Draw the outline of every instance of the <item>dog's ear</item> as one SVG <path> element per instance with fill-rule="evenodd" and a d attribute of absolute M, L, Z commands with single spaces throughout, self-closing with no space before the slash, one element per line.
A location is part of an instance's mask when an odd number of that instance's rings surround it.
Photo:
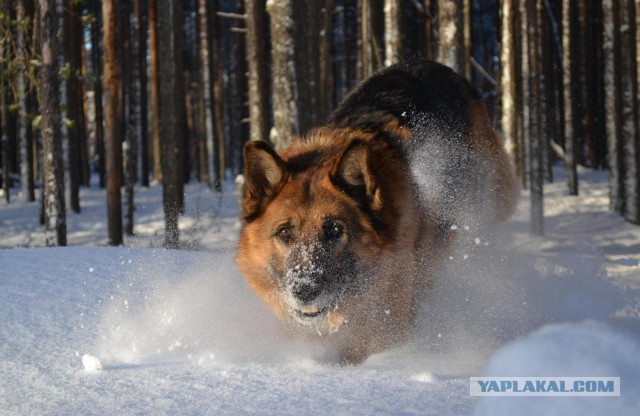
<path fill-rule="evenodd" d="M 243 203 L 243 214 L 246 219 L 254 216 L 260 213 L 269 202 L 273 199 L 289 176 L 285 163 L 270 145 L 262 141 L 248 141 L 244 147 L 245 179 L 245 195 Z"/>
<path fill-rule="evenodd" d="M 363 141 L 356 140 L 350 144 L 348 148 L 342 154 L 331 175 L 331 178 L 334 184 L 360 203 L 369 208 L 374 212 L 378 212 L 382 208 L 383 202 L 382 193 L 373 168 L 371 150 L 367 144 Z"/>

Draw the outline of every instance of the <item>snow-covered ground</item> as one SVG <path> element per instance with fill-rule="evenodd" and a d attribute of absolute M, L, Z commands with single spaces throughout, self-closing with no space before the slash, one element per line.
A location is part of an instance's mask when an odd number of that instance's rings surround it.
<path fill-rule="evenodd" d="M 162 213 L 159 186 L 137 190 L 136 237 L 126 238 L 127 247 L 107 248 L 104 190 L 82 189 L 83 213 L 68 215 L 70 248 L 43 248 L 42 228 L 37 224 L 38 203 L 0 203 L 0 248 L 0 283 L 0 414 L 430 414 L 437 415 L 610 414 L 635 415 L 640 413 L 640 245 L 640 230 L 608 211 L 607 180 L 602 172 L 581 171 L 581 196 L 567 197 L 564 182 L 545 186 L 546 238 L 528 235 L 528 204 L 525 192 L 517 215 L 489 236 L 459 223 L 460 242 L 433 292 L 423 303 L 413 344 L 373 356 L 360 366 L 341 367 L 329 362 L 321 348 L 286 331 L 245 286 L 232 261 L 238 228 L 232 183 L 222 197 L 199 185 L 188 185 L 186 215 L 180 220 L 185 251 L 162 250 Z M 469 377 L 478 375 L 518 377 L 620 376 L 621 397 L 469 397 Z"/>

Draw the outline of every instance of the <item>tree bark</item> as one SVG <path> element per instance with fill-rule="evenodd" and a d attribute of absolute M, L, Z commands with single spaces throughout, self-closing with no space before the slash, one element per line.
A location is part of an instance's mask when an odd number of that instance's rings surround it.
<path fill-rule="evenodd" d="M 390 66 L 398 62 L 401 58 L 403 45 L 402 38 L 402 1 L 398 0 L 384 0 L 385 26 L 385 66 Z"/>
<path fill-rule="evenodd" d="M 184 99 L 179 93 L 178 84 L 181 78 L 176 63 L 179 58 L 178 53 L 178 41 L 177 30 L 175 26 L 176 16 L 176 3 L 171 0 L 157 0 L 157 27 L 163 29 L 158 31 L 158 50 L 162 50 L 163 58 L 158 61 L 159 95 L 159 126 L 163 179 L 163 201 L 165 220 L 165 248 L 179 249 L 179 239 L 178 216 L 180 210 L 179 183 L 182 179 L 180 172 L 180 152 L 178 140 L 179 128 L 179 106 L 178 101 Z"/>
<path fill-rule="evenodd" d="M 297 87 L 296 66 L 290 64 L 296 60 L 294 48 L 294 31 L 293 6 L 291 0 L 283 0 L 276 2 L 272 2 L 268 8 L 271 19 L 272 61 L 274 127 L 270 137 L 275 148 L 279 150 L 287 146 L 293 134 L 299 134 L 297 98 Z"/>
<path fill-rule="evenodd" d="M 153 176 L 156 181 L 162 181 L 162 171 L 160 133 L 159 96 L 159 77 L 158 73 L 159 69 L 158 42 L 158 24 L 157 20 L 158 14 L 158 0 L 149 0 L 149 39 L 150 49 L 149 53 L 150 61 L 150 89 L 151 125 L 153 149 Z"/>
<path fill-rule="evenodd" d="M 577 144 L 573 110 L 574 110 L 574 100 L 579 98 L 572 95 L 574 91 L 572 78 L 575 74 L 572 61 L 574 48 L 572 40 L 572 30 L 574 29 L 571 24 L 572 14 L 576 12 L 575 8 L 570 6 L 576 2 L 572 0 L 563 0 L 562 7 L 562 34 L 563 56 L 562 60 L 563 76 L 564 111 L 565 141 L 565 164 L 567 175 L 567 184 L 570 195 L 578 195 L 578 183 L 576 161 L 576 146 Z"/>
<path fill-rule="evenodd" d="M 61 122 L 59 94 L 58 61 L 61 52 L 58 37 L 59 18 L 55 0 L 38 0 L 39 16 L 40 49 L 42 60 L 40 71 L 40 104 L 42 112 L 41 129 L 42 127 L 43 157 L 44 205 L 46 242 L 47 246 L 65 246 L 67 242 L 66 212 L 64 190 L 64 179 L 62 153 Z"/>
<path fill-rule="evenodd" d="M 102 75 L 102 47 L 100 43 L 100 35 L 102 24 L 101 8 L 99 0 L 90 0 L 89 7 L 95 19 L 91 26 L 90 32 L 91 42 L 91 53 L 93 77 L 94 105 L 94 130 L 97 161 L 97 167 L 99 182 L 99 186 L 103 189 L 106 185 L 106 162 L 104 136 L 104 117 L 103 100 Z"/>
<path fill-rule="evenodd" d="M 606 129 L 609 176 L 610 208 L 621 213 L 623 208 L 624 188 L 622 181 L 622 164 L 620 146 L 621 139 L 620 110 L 621 103 L 620 98 L 620 60 L 619 35 L 618 0 L 603 0 L 603 24 L 604 28 L 603 45 L 605 69 L 604 78 L 605 87 Z"/>
<path fill-rule="evenodd" d="M 214 154 L 215 188 L 217 192 L 222 192 L 222 182 L 224 179 L 225 157 L 225 129 L 224 116 L 223 69 L 221 45 L 221 40 L 220 19 L 216 16 L 219 9 L 219 0 L 213 0 L 210 4 L 208 19 L 209 27 L 209 44 L 211 45 L 210 54 L 211 58 L 210 65 L 212 73 L 213 93 L 213 100 L 212 104 L 213 108 L 214 124 Z"/>
<path fill-rule="evenodd" d="M 636 45 L 635 34 L 635 13 L 633 0 L 620 0 L 619 14 L 620 42 L 621 53 L 620 57 L 621 95 L 622 102 L 621 111 L 621 141 L 623 153 L 623 175 L 624 195 L 623 216 L 629 221 L 636 224 L 640 224 L 640 205 L 638 199 L 640 192 L 638 188 L 640 183 L 638 166 L 639 148 L 638 130 L 637 73 L 635 54 Z"/>
<path fill-rule="evenodd" d="M 269 135 L 269 107 L 268 70 L 267 66 L 268 60 L 267 27 L 266 0 L 245 0 L 247 33 L 246 38 L 246 43 L 248 74 L 248 92 L 250 123 L 250 140 L 268 141 Z"/>
<path fill-rule="evenodd" d="M 516 124 L 517 120 L 516 113 L 516 94 L 515 47 L 513 34 L 515 29 L 514 22 L 514 0 L 504 0 L 501 4 L 501 13 L 500 68 L 500 81 L 501 103 L 501 125 L 504 138 L 504 147 L 514 166 L 516 162 L 515 157 Z"/>
<path fill-rule="evenodd" d="M 121 86 L 122 82 L 120 60 L 118 52 L 117 21 L 116 0 L 102 0 L 103 45 L 104 90 L 103 94 L 104 108 L 104 113 L 107 186 L 107 208 L 109 244 L 117 246 L 123 244 L 122 205 L 121 194 L 123 161 L 122 156 L 122 135 Z"/>
<path fill-rule="evenodd" d="M 464 59 L 463 53 L 464 37 L 463 20 L 462 11 L 463 7 L 462 0 L 438 0 L 438 16 L 440 40 L 438 55 L 438 60 L 442 63 L 452 68 L 459 73 L 464 73 L 464 67 L 463 63 Z"/>
<path fill-rule="evenodd" d="M 18 70 L 16 83 L 19 109 L 18 122 L 18 130 L 20 153 L 20 172 L 22 197 L 24 201 L 30 202 L 35 200 L 34 183 L 33 140 L 33 135 L 30 112 L 28 84 L 26 69 L 26 61 L 28 54 L 26 50 L 28 44 L 29 36 L 23 25 L 18 25 L 17 30 L 17 46 Z M 16 2 L 16 20 L 23 21 L 33 19 L 33 6 L 31 0 L 20 0 Z"/>
<path fill-rule="evenodd" d="M 214 125 L 212 99 L 211 66 L 209 36 L 209 26 L 208 0 L 198 0 L 197 10 L 198 18 L 198 30 L 199 52 L 201 87 L 202 107 L 200 111 L 202 114 L 201 121 L 204 125 L 201 130 L 204 134 L 204 138 L 201 142 L 203 146 L 201 153 L 207 154 L 205 160 L 207 181 L 211 187 L 215 187 L 215 170 L 214 163 L 216 155 L 214 144 Z"/>
<path fill-rule="evenodd" d="M 537 0 L 527 0 L 527 5 L 529 60 L 529 114 L 531 119 L 529 137 L 531 207 L 530 211 L 531 219 L 531 231 L 537 235 L 544 235 L 543 190 L 543 174 L 542 152 L 543 148 L 542 143 L 541 90 L 541 65 L 540 60 L 541 46 L 540 26 L 541 2 Z"/>
<path fill-rule="evenodd" d="M 150 170 L 149 157 L 149 137 L 148 114 L 148 106 L 147 93 L 148 89 L 147 68 L 147 31 L 148 27 L 147 16 L 147 0 L 135 0 L 134 5 L 135 20 L 136 24 L 135 31 L 136 32 L 138 53 L 137 52 L 138 80 L 139 111 L 140 157 L 140 184 L 145 187 L 149 187 L 149 174 Z"/>
<path fill-rule="evenodd" d="M 82 29 L 80 4 L 70 0 L 64 0 L 64 20 L 65 24 L 64 33 L 65 54 L 67 58 L 66 62 L 69 66 L 69 74 L 66 84 L 66 96 L 67 104 L 66 109 L 68 121 L 67 125 L 68 143 L 68 158 L 69 164 L 68 168 L 69 180 L 69 208 L 76 213 L 80 212 L 79 190 L 81 179 L 81 142 L 86 140 L 84 128 L 84 102 L 81 83 L 82 69 Z"/>
<path fill-rule="evenodd" d="M 4 36 L 0 41 L 0 122 L 1 136 L 0 140 L 1 144 L 2 164 L 2 177 L 3 181 L 2 186 L 6 202 L 9 203 L 11 198 L 11 180 L 9 135 L 8 116 L 8 104 L 9 84 L 7 77 L 8 68 L 6 63 L 9 59 L 9 40 Z M 9 17 L 6 13 L 8 10 L 5 0 L 0 0 L 0 10 L 4 15 L 2 18 L 8 23 Z M 3 20 L 2 27 L 4 29 L 5 22 Z"/>

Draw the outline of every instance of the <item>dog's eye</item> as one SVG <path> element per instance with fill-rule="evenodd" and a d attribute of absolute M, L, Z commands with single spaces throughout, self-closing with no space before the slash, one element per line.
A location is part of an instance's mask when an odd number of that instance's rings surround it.
<path fill-rule="evenodd" d="M 293 237 L 291 229 L 291 227 L 287 225 L 282 225 L 284 226 L 280 226 L 276 232 L 276 236 L 285 244 L 289 244 L 291 241 Z"/>
<path fill-rule="evenodd" d="M 342 224 L 335 222 L 330 222 L 324 225 L 324 235 L 326 240 L 330 242 L 335 242 L 341 239 L 345 231 L 344 227 Z"/>

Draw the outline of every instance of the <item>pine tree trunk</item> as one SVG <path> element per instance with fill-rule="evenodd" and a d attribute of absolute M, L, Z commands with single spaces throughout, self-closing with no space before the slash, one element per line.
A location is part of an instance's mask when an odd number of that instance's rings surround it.
<path fill-rule="evenodd" d="M 358 65 L 359 69 L 359 80 L 363 80 L 369 78 L 373 72 L 373 62 L 372 39 L 373 35 L 371 25 L 371 9 L 370 0 L 358 0 L 360 5 L 360 11 L 359 15 L 360 23 L 360 30 L 359 45 L 360 49 Z"/>
<path fill-rule="evenodd" d="M 529 114 L 531 119 L 529 137 L 530 171 L 531 211 L 531 228 L 533 233 L 537 235 L 544 235 L 543 197 L 543 183 L 544 171 L 542 153 L 543 149 L 542 142 L 541 91 L 541 72 L 540 23 L 541 2 L 537 0 L 527 0 L 527 6 L 529 61 Z"/>
<path fill-rule="evenodd" d="M 123 241 L 122 206 L 122 199 L 121 195 L 123 160 L 122 155 L 122 134 L 121 87 L 122 80 L 120 60 L 118 51 L 116 0 L 102 0 L 103 37 L 104 87 L 103 93 L 106 161 L 108 233 L 110 245 L 121 245 Z"/>
<path fill-rule="evenodd" d="M 214 126 L 212 100 L 212 86 L 211 79 L 209 34 L 208 5 L 208 0 L 198 0 L 197 10 L 198 16 L 198 31 L 199 53 L 202 105 L 201 111 L 202 117 L 204 138 L 201 142 L 203 146 L 201 153 L 206 154 L 206 177 L 211 187 L 215 187 L 215 172 L 214 161 L 216 154 L 214 144 Z"/>
<path fill-rule="evenodd" d="M 402 1 L 398 0 L 384 0 L 385 26 L 385 66 L 389 66 L 399 62 L 402 52 L 403 47 L 402 42 Z"/>
<path fill-rule="evenodd" d="M 284 148 L 289 142 L 293 134 L 299 134 L 298 122 L 299 118 L 297 104 L 297 82 L 295 65 L 290 64 L 296 60 L 294 48 L 294 33 L 293 6 L 291 0 L 283 0 L 276 2 L 272 2 L 268 8 L 271 19 L 272 63 L 274 128 L 270 136 L 272 142 L 277 150 Z"/>
<path fill-rule="evenodd" d="M 29 36 L 22 24 L 17 26 L 17 45 L 18 71 L 16 83 L 19 109 L 18 124 L 18 138 L 20 150 L 20 171 L 22 200 L 30 202 L 35 200 L 34 183 L 33 140 L 33 135 L 31 121 L 31 117 L 29 111 L 28 82 L 26 76 L 26 65 L 25 60 L 27 56 L 26 50 L 28 43 Z M 19 0 L 16 4 L 16 20 L 21 21 L 33 18 L 32 2 L 28 0 Z"/>
<path fill-rule="evenodd" d="M 333 33 L 332 29 L 333 25 L 334 5 L 334 0 L 326 0 L 321 11 L 323 18 L 322 30 L 320 34 L 319 79 L 319 110 L 317 120 L 325 120 L 331 112 L 333 105 L 333 101 L 335 86 L 335 80 L 332 76 L 332 61 L 331 57 L 333 38 Z"/>
<path fill-rule="evenodd" d="M 438 0 L 438 19 L 440 39 L 438 55 L 438 61 L 452 68 L 459 73 L 464 73 L 463 60 L 463 49 L 464 39 L 463 18 L 462 11 L 463 7 L 462 0 Z"/>
<path fill-rule="evenodd" d="M 225 137 L 223 79 L 223 70 L 221 44 L 222 39 L 220 27 L 220 21 L 217 17 L 217 12 L 219 9 L 219 0 L 215 0 L 210 3 L 211 5 L 208 22 L 210 27 L 209 34 L 210 53 L 211 59 L 210 64 L 212 73 L 213 93 L 213 103 L 212 101 L 214 120 L 214 154 L 215 188 L 217 192 L 222 192 L 222 182 L 224 178 L 225 155 L 224 150 Z"/>
<path fill-rule="evenodd" d="M 176 63 L 178 59 L 178 38 L 176 34 L 175 19 L 175 4 L 170 0 L 157 0 L 157 27 L 163 29 L 158 31 L 157 48 L 162 51 L 163 58 L 158 61 L 159 95 L 159 126 L 163 179 L 163 201 L 165 220 L 165 248 L 179 249 L 179 239 L 178 216 L 180 209 L 179 184 L 182 180 L 180 167 L 181 163 L 179 156 L 180 152 L 178 140 L 179 130 L 179 106 L 178 101 L 184 99 L 179 93 L 178 83 L 180 79 Z"/>
<path fill-rule="evenodd" d="M 162 181 L 163 176 L 162 171 L 160 134 L 159 97 L 159 83 L 158 28 L 158 0 L 149 0 L 149 39 L 150 49 L 149 53 L 150 61 L 150 89 L 151 125 L 153 149 L 153 176 L 156 181 Z"/>
<path fill-rule="evenodd" d="M 530 89 L 529 78 L 531 70 L 530 66 L 528 37 L 529 29 L 529 24 L 527 16 L 527 0 L 519 0 L 520 36 L 520 53 L 521 59 L 519 60 L 520 70 L 520 106 L 522 110 L 519 114 L 521 115 L 521 122 L 518 128 L 521 136 L 520 138 L 521 142 L 518 151 L 518 160 L 523 181 L 523 186 L 526 190 L 530 185 L 529 179 L 530 175 L 529 138 L 531 129 L 530 122 L 530 103 L 529 105 Z"/>
<path fill-rule="evenodd" d="M 91 53 L 93 76 L 94 106 L 94 130 L 97 161 L 97 168 L 99 180 L 99 186 L 103 189 L 106 185 L 106 163 L 104 133 L 104 119 L 102 77 L 102 48 L 100 40 L 100 33 L 102 25 L 100 0 L 90 0 L 90 9 L 96 20 L 91 24 Z"/>
<path fill-rule="evenodd" d="M 64 179 L 62 155 L 61 123 L 59 94 L 58 61 L 61 52 L 58 37 L 59 16 L 56 7 L 56 0 L 38 0 L 40 47 L 42 62 L 40 69 L 40 106 L 42 110 L 41 126 L 42 130 L 43 154 L 44 207 L 46 240 L 47 246 L 66 246 L 67 240 L 66 213 L 64 191 Z"/>
<path fill-rule="evenodd" d="M 135 196 L 134 187 L 136 180 L 136 174 L 138 166 L 138 146 L 140 133 L 139 84 L 138 52 L 136 24 L 134 19 L 134 29 L 127 25 L 127 31 L 122 35 L 128 37 L 128 50 L 125 56 L 127 62 L 127 91 L 126 95 L 127 111 L 125 115 L 127 120 L 126 125 L 125 180 L 126 202 L 126 213 L 124 230 L 126 234 L 130 236 L 134 234 L 134 224 Z M 128 6 L 125 11 L 131 22 L 131 10 Z"/>
<path fill-rule="evenodd" d="M 571 21 L 572 15 L 575 11 L 571 4 L 576 2 L 572 0 L 563 0 L 562 7 L 562 30 L 563 58 L 562 62 L 563 72 L 564 115 L 565 141 L 565 164 L 567 175 L 567 183 L 570 195 L 578 195 L 578 185 L 576 161 L 576 135 L 573 110 L 574 110 L 574 99 L 578 100 L 578 97 L 573 97 L 573 79 L 574 71 L 572 71 L 573 61 L 572 28 Z"/>
<path fill-rule="evenodd" d="M 605 87 L 606 131 L 609 174 L 610 208 L 621 213 L 623 208 L 624 193 L 620 145 L 621 141 L 620 108 L 620 73 L 619 22 L 617 11 L 619 7 L 618 0 L 603 0 L 603 23 L 604 27 L 603 44 L 605 69 L 604 78 Z"/>
<path fill-rule="evenodd" d="M 147 20 L 147 0 L 135 0 L 134 5 L 134 9 L 136 26 L 135 28 L 137 39 L 137 52 L 138 80 L 139 113 L 140 155 L 140 184 L 145 187 L 149 187 L 149 174 L 150 170 L 149 157 L 149 137 L 147 92 L 148 88 L 147 69 L 147 31 L 148 27 Z"/>
<path fill-rule="evenodd" d="M 501 125 L 504 138 L 504 148 L 515 167 L 516 125 L 517 120 L 516 113 L 516 96 L 515 47 L 513 34 L 515 29 L 514 22 L 514 0 L 504 0 L 501 5 L 501 23 L 500 60 L 501 64 L 500 71 L 501 113 Z"/>
<path fill-rule="evenodd" d="M 640 224 L 640 207 L 638 199 L 640 192 L 637 186 L 640 184 L 638 166 L 639 148 L 638 131 L 637 74 L 635 51 L 636 47 L 635 32 L 635 13 L 633 0 L 621 0 L 618 10 L 619 16 L 621 59 L 620 63 L 621 91 L 622 104 L 621 109 L 621 140 L 623 155 L 622 165 L 623 169 L 624 200 L 623 211 L 624 218 L 635 224 Z"/>
<path fill-rule="evenodd" d="M 467 80 L 472 80 L 471 60 L 472 56 L 472 26 L 471 22 L 472 16 L 471 0 L 462 0 L 462 5 L 463 38 L 463 44 L 462 65 L 463 69 L 462 72 Z"/>
<path fill-rule="evenodd" d="M 7 77 L 7 68 L 6 61 L 8 61 L 9 51 L 10 46 L 8 39 L 4 37 L 0 39 L 0 118 L 2 166 L 3 167 L 2 174 L 3 183 L 2 186 L 6 202 L 10 203 L 11 188 L 10 171 L 10 156 L 8 116 L 8 104 L 9 84 Z M 0 0 L 0 11 L 5 15 L 1 18 L 8 20 L 8 15 L 5 14 L 8 10 L 5 0 Z M 1 26 L 4 28 L 4 21 Z"/>
<path fill-rule="evenodd" d="M 231 94 L 229 98 L 230 105 L 227 110 L 231 110 L 230 118 L 230 130 L 233 141 L 226 149 L 228 153 L 225 156 L 233 173 L 239 173 L 243 158 L 242 147 L 249 138 L 249 112 L 246 104 L 248 100 L 246 95 L 248 90 L 247 81 L 247 71 L 246 32 L 241 30 L 234 32 L 234 46 L 234 65 L 231 72 Z M 244 15 L 243 0 L 236 0 L 236 14 L 240 15 Z"/>
<path fill-rule="evenodd" d="M 268 60 L 267 29 L 266 0 L 245 0 L 247 33 L 246 38 L 246 44 L 248 72 L 248 93 L 250 124 L 250 140 L 268 141 L 269 135 L 269 129 L 268 70 L 267 66 Z"/>
<path fill-rule="evenodd" d="M 66 83 L 67 115 L 69 122 L 67 126 L 68 137 L 69 183 L 69 209 L 76 213 L 80 212 L 79 190 L 81 179 L 81 142 L 86 139 L 84 129 L 84 104 L 81 81 L 82 71 L 82 57 L 81 53 L 82 43 L 81 5 L 70 0 L 64 0 L 64 20 L 65 24 L 64 33 L 65 52 L 70 72 Z"/>

